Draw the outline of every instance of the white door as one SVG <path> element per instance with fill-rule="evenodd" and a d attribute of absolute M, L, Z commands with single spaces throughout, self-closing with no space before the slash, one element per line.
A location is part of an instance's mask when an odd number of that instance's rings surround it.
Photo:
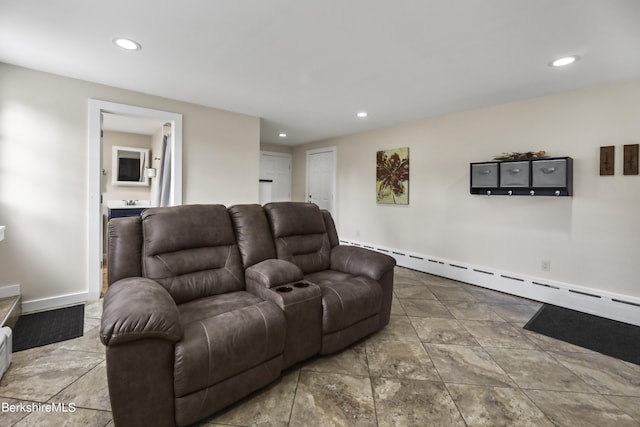
<path fill-rule="evenodd" d="M 307 201 L 318 205 L 321 209 L 325 209 L 329 211 L 335 219 L 335 186 L 336 164 L 336 147 L 327 148 L 307 151 Z"/>
<path fill-rule="evenodd" d="M 291 201 L 291 171 L 292 155 L 285 153 L 278 153 L 261 151 L 260 160 L 260 203 L 264 204 L 269 202 L 286 201 Z"/>

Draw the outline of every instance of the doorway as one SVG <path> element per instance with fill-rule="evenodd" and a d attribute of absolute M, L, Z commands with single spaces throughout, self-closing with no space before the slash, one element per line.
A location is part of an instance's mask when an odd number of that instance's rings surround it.
<path fill-rule="evenodd" d="M 336 221 L 336 207 L 335 197 L 336 187 L 336 162 L 337 152 L 336 147 L 321 148 L 323 149 L 307 150 L 307 157 L 306 198 L 309 203 L 313 203 L 317 205 L 322 209 L 327 209 Z"/>
<path fill-rule="evenodd" d="M 88 138 L 89 147 L 88 176 L 89 195 L 88 204 L 88 230 L 87 275 L 88 296 L 89 300 L 97 300 L 100 296 L 103 279 L 102 267 L 103 257 L 103 218 L 102 182 L 103 176 L 102 117 L 104 113 L 148 120 L 155 120 L 170 124 L 172 130 L 168 140 L 172 152 L 170 168 L 172 176 L 170 194 L 170 205 L 177 205 L 182 204 L 182 115 L 175 113 L 97 100 L 89 99 L 89 115 Z"/>

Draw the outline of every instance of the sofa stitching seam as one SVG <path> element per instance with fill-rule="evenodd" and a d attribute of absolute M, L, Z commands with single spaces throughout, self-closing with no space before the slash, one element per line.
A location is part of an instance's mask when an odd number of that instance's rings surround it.
<path fill-rule="evenodd" d="M 206 338 L 208 351 L 208 370 L 207 385 L 204 390 L 205 390 L 200 406 L 198 413 L 201 414 L 208 395 L 209 388 L 211 381 L 212 366 L 211 359 L 211 355 L 212 355 L 210 339 L 207 329 L 201 320 L 199 323 L 203 330 Z"/>

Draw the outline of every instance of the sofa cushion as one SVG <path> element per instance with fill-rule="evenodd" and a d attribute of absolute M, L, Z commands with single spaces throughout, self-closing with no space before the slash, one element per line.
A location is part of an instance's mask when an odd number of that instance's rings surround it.
<path fill-rule="evenodd" d="M 207 425 L 218 425 L 204 422 L 196 423 L 196 422 L 229 405 L 272 382 L 278 378 L 282 370 L 283 357 L 279 355 L 268 361 L 204 389 L 199 390 L 182 397 L 175 397 L 175 419 L 178 426 L 192 425 L 196 426 Z M 137 425 L 155 427 L 160 424 L 141 423 Z M 265 407 L 265 415 L 269 418 L 269 410 Z M 272 424 L 268 420 L 265 424 L 256 424 L 267 426 Z"/>
<path fill-rule="evenodd" d="M 382 289 L 378 282 L 371 279 L 331 270 L 327 270 L 320 272 L 306 275 L 304 279 L 319 286 L 322 292 L 322 322 L 323 334 L 331 333 L 348 327 L 379 313 L 381 308 L 382 300 Z"/>
<path fill-rule="evenodd" d="M 182 397 L 220 382 L 269 360 L 282 353 L 284 347 L 286 327 L 284 313 L 274 303 L 263 301 L 263 302 L 192 322 L 184 325 L 184 338 L 175 345 L 174 387 L 175 397 Z"/>
<path fill-rule="evenodd" d="M 179 305 L 178 309 L 180 316 L 180 324 L 184 325 L 238 309 L 257 304 L 264 301 L 253 294 L 243 291 L 239 291 L 198 299 Z"/>
<path fill-rule="evenodd" d="M 178 304 L 205 297 L 233 291 L 244 290 L 244 272 L 231 221 L 226 208 L 221 205 L 185 205 L 168 208 L 154 208 L 145 210 L 142 215 L 143 244 L 142 257 L 143 275 L 156 281 L 165 287 Z"/>
<path fill-rule="evenodd" d="M 331 245 L 325 226 L 325 220 L 318 206 L 313 204 L 297 202 L 280 202 L 278 203 L 271 203 L 264 206 L 265 212 L 269 221 L 275 243 L 277 258 L 294 263 L 306 274 L 321 271 L 329 268 Z"/>

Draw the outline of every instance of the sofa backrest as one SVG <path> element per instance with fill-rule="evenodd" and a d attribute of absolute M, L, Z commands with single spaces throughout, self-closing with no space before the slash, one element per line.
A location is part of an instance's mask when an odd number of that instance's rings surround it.
<path fill-rule="evenodd" d="M 299 202 L 279 202 L 266 204 L 264 209 L 269 222 L 274 240 L 277 259 L 285 259 L 295 264 L 306 274 L 328 269 L 330 265 L 331 244 L 327 232 L 323 215 L 318 207 L 314 204 Z"/>
<path fill-rule="evenodd" d="M 142 270 L 143 276 L 157 281 L 167 289 L 178 305 L 199 298 L 245 289 L 244 271 L 230 216 L 225 206 L 219 205 L 184 205 L 165 208 L 153 208 L 145 210 L 141 215 L 143 240 L 142 245 Z"/>
<path fill-rule="evenodd" d="M 228 209 L 233 223 L 240 253 L 244 267 L 247 268 L 264 260 L 276 258 L 276 253 L 273 239 L 268 221 L 263 207 L 257 204 L 246 204 L 242 205 L 234 205 Z"/>
<path fill-rule="evenodd" d="M 216 294 L 244 288 L 244 269 L 267 259 L 280 258 L 293 262 L 306 273 L 318 271 L 328 268 L 330 263 L 330 250 L 339 244 L 334 222 L 329 212 L 308 203 L 278 202 L 263 206 L 257 204 L 235 205 L 226 210 L 222 205 L 190 205 L 168 208 L 153 208 L 146 210 L 142 217 L 117 218 L 110 221 L 108 227 L 108 281 L 109 285 L 122 278 L 144 276 L 158 281 L 169 290 L 176 301 L 182 302 L 203 296 Z"/>

